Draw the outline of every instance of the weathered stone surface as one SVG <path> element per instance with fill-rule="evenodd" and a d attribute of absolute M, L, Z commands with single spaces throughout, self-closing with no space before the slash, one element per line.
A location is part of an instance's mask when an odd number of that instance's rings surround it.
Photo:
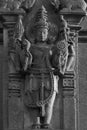
<path fill-rule="evenodd" d="M 3 106 L 2 108 L 3 104 L 3 84 L 2 80 L 4 79 L 2 79 L 3 71 L 2 73 L 3 67 L 3 58 L 2 49 L 3 51 L 2 46 L 0 46 L 0 129 L 3 129 Z"/>
<path fill-rule="evenodd" d="M 8 111 L 9 116 L 8 114 L 9 119 L 8 117 L 9 125 L 9 129 L 23 129 L 23 106 L 21 105 L 22 103 L 21 104 L 21 99 L 19 99 L 14 97 L 10 99 L 9 97 L 8 103 L 8 107 L 9 113 Z"/>
<path fill-rule="evenodd" d="M 64 130 L 75 130 L 75 117 L 74 114 L 75 116 L 75 111 L 74 98 L 72 97 L 65 97 L 64 100 Z"/>
<path fill-rule="evenodd" d="M 82 43 L 78 44 L 78 54 L 79 58 L 78 65 L 78 72 L 79 82 L 78 80 L 79 84 L 79 130 L 83 130 L 81 129 L 86 130 L 87 128 L 87 122 L 86 124 L 87 120 L 87 115 L 86 117 L 87 113 L 87 44 L 85 43 Z"/>
<path fill-rule="evenodd" d="M 61 3 L 64 9 L 68 11 L 70 12 L 72 10 L 78 10 L 82 9 L 82 10 L 86 11 L 87 4 L 86 3 L 84 0 L 60 0 Z M 65 9 L 65 8 L 66 8 L 67 9 Z"/>
<path fill-rule="evenodd" d="M 63 97 L 61 88 L 59 88 L 59 94 L 58 94 L 54 105 L 54 109 L 51 124 L 52 128 L 47 130 L 77 130 L 76 127 L 79 130 L 86 130 L 87 128 L 87 106 L 87 80 L 86 82 L 87 78 L 87 47 L 86 42 L 83 37 L 84 44 L 80 42 L 78 45 L 78 58 L 77 56 L 78 64 L 78 75 L 76 76 L 79 76 L 77 82 L 78 82 L 78 86 L 75 87 L 78 87 L 79 105 L 78 104 L 74 98 L 74 91 L 73 86 L 73 91 L 68 88 L 68 92 L 67 89 L 64 93 L 64 99 Z M 7 116 L 5 115 L 3 119 L 7 119 L 7 122 L 3 123 L 6 125 L 7 123 L 9 128 L 8 130 L 31 130 L 32 121 L 30 117 L 30 112 L 31 114 L 32 110 L 30 111 L 25 109 L 22 103 L 22 98 L 20 98 L 20 94 L 16 95 L 11 91 L 12 92 L 10 96 L 9 94 L 8 103 L 8 109 L 6 108 L 6 112 L 4 113 L 10 116 Z M 3 52 L 1 45 L 0 46 L 1 47 L 0 54 L 0 83 L 1 85 L 0 90 L 1 88 L 0 95 L 0 107 L 2 104 L 2 81 L 3 79 L 4 84 L 3 82 L 4 90 L 7 86 L 7 80 L 9 80 L 5 78 L 5 75 L 7 75 L 7 71 L 6 69 L 2 71 L 2 50 Z M 44 4 L 48 9 L 48 11 L 50 15 L 50 20 L 55 23 L 58 24 L 58 19 L 56 19 L 57 14 L 56 16 L 53 10 L 53 13 L 52 10 L 51 5 L 50 7 L 47 5 L 50 5 L 48 1 L 46 2 L 43 1 Z M 33 13 L 32 14 L 37 10 L 37 5 L 41 6 L 42 2 L 42 1 L 38 0 L 38 3 L 37 3 Z M 2 108 L 0 110 L 0 117 L 2 117 Z M 2 127 L 2 119 L 0 119 L 0 127 Z M 6 60 L 4 63 L 6 68 L 7 62 Z M 74 106 L 76 102 L 78 106 Z M 14 92 L 16 93 L 20 90 L 18 90 Z M 4 75 L 2 79 L 2 74 Z M 79 113 L 77 116 L 76 114 L 79 112 Z M 85 26 L 86 26 L 85 24 L 84 28 L 85 30 Z M 4 97 L 6 93 L 4 93 Z M 33 16 L 31 15 L 32 16 L 28 18 L 30 18 Z M 6 92 L 6 91 L 7 90 L 3 91 Z M 5 107 L 3 108 L 4 110 L 5 108 Z M 78 109 L 75 108 L 78 107 Z M 77 127 L 76 125 L 77 125 L 79 126 Z M 7 102 L 3 102 L 6 103 L 7 103 Z M 78 111 L 77 113 L 75 112 Z M 74 123 L 78 123 L 76 124 Z M 7 128 L 5 129 L 7 130 Z M 86 35 L 85 36 L 86 38 Z M 76 50 L 77 52 L 77 49 Z M 15 97 L 16 96 L 18 97 Z M 6 106 L 7 104 L 5 105 Z"/>

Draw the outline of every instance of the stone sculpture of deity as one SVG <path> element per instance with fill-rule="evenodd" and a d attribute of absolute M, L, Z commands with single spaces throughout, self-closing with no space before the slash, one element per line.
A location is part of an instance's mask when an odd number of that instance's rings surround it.
<path fill-rule="evenodd" d="M 53 108 L 56 96 L 58 93 L 58 81 L 61 76 L 63 76 L 67 68 L 67 63 L 69 54 L 67 38 L 66 32 L 67 28 L 67 24 L 64 20 L 62 16 L 60 18 L 61 25 L 60 36 L 59 40 L 54 43 L 49 43 L 48 40 L 49 27 L 48 20 L 48 15 L 46 10 L 44 6 L 43 6 L 37 11 L 35 19 L 36 18 L 34 27 L 35 35 L 35 41 L 32 43 L 26 38 L 23 36 L 24 35 L 24 31 L 22 27 L 23 33 L 23 34 L 20 31 L 18 42 L 20 42 L 23 47 L 24 51 L 23 55 L 24 57 L 22 61 L 21 59 L 21 55 L 20 58 L 21 67 L 18 67 L 20 72 L 21 71 L 23 72 L 25 76 L 24 103 L 27 107 L 31 107 L 32 109 L 36 110 L 36 113 L 34 113 L 35 121 L 33 121 L 32 127 L 35 128 L 49 128 L 51 122 L 53 110 Z M 71 51 L 70 50 L 71 56 L 71 58 L 69 56 L 69 60 L 68 64 L 72 62 L 70 59 L 75 55 L 73 51 Z M 73 47 L 69 45 L 69 49 L 73 50 Z M 19 22 L 22 24 L 20 21 Z"/>

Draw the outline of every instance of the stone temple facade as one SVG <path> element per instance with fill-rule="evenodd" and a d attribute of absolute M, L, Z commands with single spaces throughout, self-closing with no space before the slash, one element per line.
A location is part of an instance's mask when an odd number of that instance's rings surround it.
<path fill-rule="evenodd" d="M 86 0 L 5 0 L 1 0 L 0 5 L 0 130 L 37 130 L 41 129 L 56 130 L 87 130 L 87 68 L 87 15 L 86 17 L 87 9 L 87 5 Z M 27 63 L 30 66 L 32 61 L 38 60 L 42 60 L 38 54 L 39 59 L 36 57 L 32 57 L 32 55 L 37 56 L 37 53 L 42 54 L 42 49 L 44 56 L 47 60 L 48 65 L 48 52 L 45 50 L 48 49 L 50 56 L 57 55 L 57 60 L 60 62 L 56 64 L 61 66 L 61 68 L 55 67 L 55 57 L 52 57 L 52 65 L 49 74 L 45 65 L 46 69 L 44 73 L 42 70 L 45 59 L 43 63 L 39 62 L 41 69 L 38 77 L 38 71 L 31 72 L 32 66 L 26 70 Z M 47 115 L 45 108 L 47 104 L 52 101 L 52 95 L 55 90 L 57 93 L 52 108 L 52 116 L 48 127 L 47 122 L 43 120 Z M 35 83 L 35 87 L 34 92 L 40 94 L 38 101 L 34 103 L 37 103 L 35 108 L 33 102 L 32 103 L 28 94 L 29 88 L 26 87 L 26 82 L 29 83 L 28 86 L 32 89 L 33 85 L 32 84 Z M 30 77 L 26 80 L 26 75 L 34 74 L 33 73 L 37 76 L 31 81 L 35 81 L 31 84 L 30 83 Z M 44 38 L 47 38 L 42 35 L 43 30 L 48 31 L 48 41 L 46 40 L 44 45 Z M 35 38 L 40 30 L 40 40 L 41 45 L 35 43 L 39 40 Z M 33 122 L 35 113 L 35 109 L 40 112 L 36 119 L 36 122 Z M 40 80 L 41 85 L 42 89 L 39 91 L 36 86 L 41 86 L 36 82 Z M 36 53 L 31 49 L 32 45 L 34 49 L 35 48 L 41 48 L 39 49 L 35 49 Z M 49 76 L 52 70 L 53 78 Z M 44 84 L 48 82 L 48 89 Z M 53 50 L 56 46 L 57 52 Z M 52 81 L 55 81 L 52 88 Z M 57 85 L 57 90 L 54 89 Z M 38 10 L 40 11 L 38 15 Z M 61 52 L 57 54 L 58 51 Z M 67 53 L 65 57 L 65 52 Z M 47 90 L 47 95 L 45 94 Z M 43 115 L 45 111 L 45 116 Z M 62 53 L 62 56 L 59 54 Z"/>

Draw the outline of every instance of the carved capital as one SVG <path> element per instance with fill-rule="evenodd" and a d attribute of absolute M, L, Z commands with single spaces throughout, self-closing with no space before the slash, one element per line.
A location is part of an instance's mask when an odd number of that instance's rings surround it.
<path fill-rule="evenodd" d="M 79 25 L 83 17 L 86 16 L 86 13 L 80 10 L 81 11 L 70 11 L 72 12 L 66 11 L 60 11 L 60 14 L 64 16 L 64 18 L 67 22 L 69 25 Z"/>
<path fill-rule="evenodd" d="M 21 97 L 22 96 L 23 84 L 23 78 L 20 74 L 16 73 L 11 74 L 13 73 L 9 74 L 9 78 L 8 91 L 8 97 Z"/>

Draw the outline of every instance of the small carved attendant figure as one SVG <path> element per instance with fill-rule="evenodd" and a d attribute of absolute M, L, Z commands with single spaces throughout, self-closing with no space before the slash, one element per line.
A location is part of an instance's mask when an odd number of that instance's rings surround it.
<path fill-rule="evenodd" d="M 75 65 L 75 57 L 76 59 L 75 50 L 75 39 L 76 35 L 75 32 L 70 32 L 69 28 L 67 33 L 68 35 L 68 40 L 67 38 L 68 44 L 68 51 L 69 55 L 68 56 L 67 67 L 67 71 L 74 71 Z"/>

